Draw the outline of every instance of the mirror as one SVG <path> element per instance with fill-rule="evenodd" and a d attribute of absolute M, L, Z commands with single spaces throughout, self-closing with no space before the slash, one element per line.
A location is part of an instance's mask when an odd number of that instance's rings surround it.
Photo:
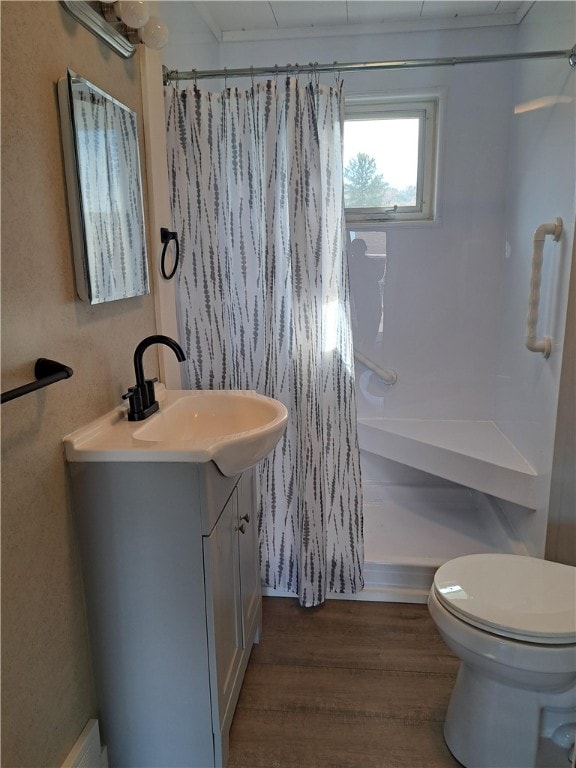
<path fill-rule="evenodd" d="M 61 116 L 63 145 L 74 256 L 77 292 L 82 300 L 97 304 L 149 293 L 149 284 L 136 113 L 69 69 L 67 77 L 58 82 L 58 93 Z"/>

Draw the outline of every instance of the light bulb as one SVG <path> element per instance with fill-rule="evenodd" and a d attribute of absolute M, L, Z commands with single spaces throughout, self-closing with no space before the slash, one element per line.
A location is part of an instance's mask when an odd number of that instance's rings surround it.
<path fill-rule="evenodd" d="M 138 32 L 138 37 L 147 47 L 158 50 L 164 47 L 168 41 L 169 33 L 168 28 L 160 18 L 155 16 L 151 16 L 146 24 Z"/>
<path fill-rule="evenodd" d="M 134 29 L 138 29 L 144 26 L 149 21 L 149 9 L 146 0 L 118 0 L 114 6 L 115 12 L 125 25 Z"/>

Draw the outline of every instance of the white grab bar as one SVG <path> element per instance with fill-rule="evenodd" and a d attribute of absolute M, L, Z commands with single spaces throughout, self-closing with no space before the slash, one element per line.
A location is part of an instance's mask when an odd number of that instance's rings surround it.
<path fill-rule="evenodd" d="M 552 348 L 552 340 L 548 335 L 537 340 L 537 331 L 541 278 L 544 244 L 546 235 L 551 235 L 556 243 L 560 238 L 563 227 L 562 219 L 558 217 L 555 222 L 540 225 L 536 230 L 534 236 L 534 246 L 530 286 L 529 307 L 527 323 L 527 332 L 525 342 L 526 346 L 530 351 L 542 353 L 545 358 L 549 358 Z"/>
<path fill-rule="evenodd" d="M 396 371 L 389 369 L 384 369 L 377 364 L 358 350 L 354 350 L 354 357 L 367 368 L 376 374 L 382 379 L 383 383 L 389 386 L 395 384 L 398 378 Z"/>

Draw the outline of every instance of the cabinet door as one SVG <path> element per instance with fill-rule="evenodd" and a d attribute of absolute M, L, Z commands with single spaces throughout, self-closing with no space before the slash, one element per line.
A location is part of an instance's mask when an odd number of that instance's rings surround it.
<path fill-rule="evenodd" d="M 242 656 L 242 627 L 239 573 L 237 515 L 237 494 L 234 490 L 210 535 L 203 538 L 208 643 L 209 647 L 212 708 L 215 739 L 216 765 L 225 761 L 225 756 L 218 754 L 222 747 L 222 735 L 227 744 L 227 735 L 236 702 L 236 680 Z"/>
<path fill-rule="evenodd" d="M 257 515 L 255 496 L 255 478 L 254 469 L 242 475 L 238 487 L 239 543 L 240 577 L 242 604 L 242 621 L 243 643 L 244 647 L 251 647 L 253 642 L 258 640 L 259 631 L 261 622 L 261 587 L 259 557 Z"/>

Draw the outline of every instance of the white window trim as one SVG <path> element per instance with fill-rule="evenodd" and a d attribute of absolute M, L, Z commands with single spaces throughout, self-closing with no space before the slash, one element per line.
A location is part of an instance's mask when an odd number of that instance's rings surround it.
<path fill-rule="evenodd" d="M 423 92 L 391 92 L 384 94 L 374 94 L 346 96 L 345 103 L 345 120 L 363 119 L 387 112 L 394 112 L 401 118 L 403 112 L 412 115 L 419 111 L 425 110 L 425 131 L 421 138 L 421 148 L 424 152 L 424 164 L 419 170 L 422 207 L 404 207 L 399 211 L 376 209 L 346 209 L 346 225 L 352 229 L 373 228 L 383 224 L 424 224 L 437 223 L 439 219 L 439 190 L 440 142 L 445 104 L 445 87 Z"/>

